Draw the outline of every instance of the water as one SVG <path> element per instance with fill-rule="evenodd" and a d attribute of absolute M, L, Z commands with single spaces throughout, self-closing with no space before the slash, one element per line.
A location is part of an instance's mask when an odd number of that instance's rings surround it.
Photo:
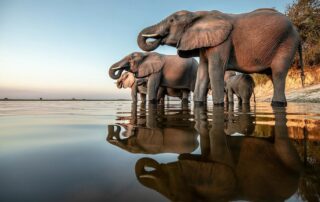
<path fill-rule="evenodd" d="M 174 201 L 282 201 L 320 201 L 320 104 L 297 104 L 291 103 L 285 108 L 272 108 L 269 103 L 259 103 L 255 106 L 245 107 L 232 106 L 214 107 L 209 103 L 208 107 L 187 105 L 181 106 L 180 102 L 171 102 L 163 107 L 144 106 L 140 104 L 136 107 L 129 102 L 115 102 L 109 101 L 93 102 L 77 101 L 43 102 L 0 102 L 0 201 Z"/>

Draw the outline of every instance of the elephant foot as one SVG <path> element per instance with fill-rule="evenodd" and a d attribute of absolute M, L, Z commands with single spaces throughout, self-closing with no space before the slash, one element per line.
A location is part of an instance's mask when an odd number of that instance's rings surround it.
<path fill-rule="evenodd" d="M 272 101 L 271 104 L 271 106 L 276 107 L 286 107 L 287 106 L 287 102 L 285 100 L 284 102 L 278 101 Z"/>

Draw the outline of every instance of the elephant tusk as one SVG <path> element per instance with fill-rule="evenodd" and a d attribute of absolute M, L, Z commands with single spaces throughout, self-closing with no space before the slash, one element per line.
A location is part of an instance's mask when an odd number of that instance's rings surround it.
<path fill-rule="evenodd" d="M 122 67 L 123 66 L 120 66 L 112 68 L 114 70 L 121 69 Z"/>
<path fill-rule="evenodd" d="M 139 178 L 147 178 L 156 180 L 157 178 L 155 176 L 148 174 L 143 174 L 145 175 L 140 175 Z"/>
<path fill-rule="evenodd" d="M 142 34 L 143 37 L 151 38 L 152 37 L 156 37 L 160 35 L 158 34 Z"/>

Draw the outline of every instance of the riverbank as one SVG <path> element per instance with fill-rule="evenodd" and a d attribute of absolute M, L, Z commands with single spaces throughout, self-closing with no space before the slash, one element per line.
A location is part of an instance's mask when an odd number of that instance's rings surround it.
<path fill-rule="evenodd" d="M 301 103 L 305 102 L 316 103 L 320 103 L 320 84 L 316 84 L 318 85 L 314 85 L 303 88 L 295 89 L 293 89 L 286 91 L 286 97 L 288 102 L 297 102 Z M 272 93 L 269 93 L 269 94 L 265 96 L 257 97 L 256 100 L 258 102 L 262 102 L 267 101 L 267 102 L 271 101 L 272 97 Z"/>
<path fill-rule="evenodd" d="M 286 81 L 286 95 L 287 101 L 292 102 L 297 102 L 302 103 L 300 102 L 320 103 L 320 67 L 305 67 L 305 86 L 303 89 L 300 76 L 300 69 L 290 69 Z M 257 102 L 271 101 L 273 93 L 273 86 L 271 80 L 267 77 L 263 75 L 253 75 L 256 85 L 255 89 L 256 99 Z"/>

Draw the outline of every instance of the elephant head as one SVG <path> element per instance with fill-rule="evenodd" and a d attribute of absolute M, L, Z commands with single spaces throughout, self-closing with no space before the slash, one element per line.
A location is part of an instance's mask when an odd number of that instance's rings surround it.
<path fill-rule="evenodd" d="M 231 18 L 224 14 L 218 11 L 201 11 L 197 12 L 183 11 L 174 13 L 159 23 L 144 29 L 139 33 L 137 41 L 140 48 L 146 51 L 151 51 L 155 49 L 160 45 L 169 45 L 177 48 L 179 56 L 186 57 L 199 56 L 199 48 L 213 47 L 223 43 L 228 37 L 233 27 Z M 153 38 L 153 42 L 149 40 Z"/>
<path fill-rule="evenodd" d="M 197 134 L 192 130 L 187 130 L 180 128 L 150 128 L 135 126 L 125 126 L 125 130 L 122 134 L 123 138 L 120 137 L 120 126 L 108 125 L 108 134 L 107 141 L 112 144 L 118 147 L 131 153 L 144 153 L 148 154 L 169 153 L 188 153 L 194 151 L 198 147 Z M 116 130 L 113 128 L 116 127 Z"/>
<path fill-rule="evenodd" d="M 135 78 L 133 74 L 129 72 L 126 72 L 122 74 L 118 80 L 117 78 L 117 82 L 116 84 L 119 89 L 123 88 L 127 89 L 125 88 L 131 88 L 135 81 Z"/>
<path fill-rule="evenodd" d="M 236 178 L 232 169 L 225 165 L 217 163 L 210 163 L 193 160 L 180 160 L 176 162 L 172 162 L 167 164 L 160 164 L 152 158 L 142 158 L 137 161 L 135 168 L 136 176 L 139 182 L 145 186 L 155 190 L 162 194 L 172 201 L 227 201 L 234 193 L 236 186 Z"/>
<path fill-rule="evenodd" d="M 236 75 L 236 72 L 234 71 L 226 71 L 224 75 L 224 81 L 226 81 L 230 78 Z"/>
<path fill-rule="evenodd" d="M 155 53 L 154 53 L 133 52 L 118 62 L 112 65 L 109 70 L 109 75 L 112 79 L 116 79 L 120 78 L 122 71 L 128 71 L 134 74 L 137 78 L 145 77 L 153 73 L 159 72 L 162 68 L 164 64 L 164 61 L 161 54 Z"/>

